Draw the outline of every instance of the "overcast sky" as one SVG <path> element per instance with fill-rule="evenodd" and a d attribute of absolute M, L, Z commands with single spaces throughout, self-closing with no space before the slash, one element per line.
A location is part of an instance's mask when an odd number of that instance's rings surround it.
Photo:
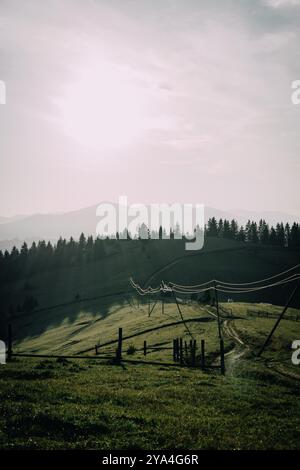
<path fill-rule="evenodd" d="M 6 82 L 6 104 L 0 106 L 0 215 L 9 216 L 22 213 L 59 212 L 85 207 L 105 200 L 116 201 L 119 195 L 127 195 L 130 202 L 198 202 L 221 209 L 276 210 L 299 215 L 300 137 L 300 106 L 291 103 L 291 82 L 300 78 L 300 0 L 159 0 L 63 0 L 32 1 L 0 0 L 0 79 Z"/>

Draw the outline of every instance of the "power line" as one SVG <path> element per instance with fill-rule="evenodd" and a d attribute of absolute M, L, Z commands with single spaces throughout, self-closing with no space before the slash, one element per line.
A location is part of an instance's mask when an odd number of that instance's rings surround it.
<path fill-rule="evenodd" d="M 202 288 L 203 286 L 211 284 L 215 282 L 219 285 L 234 286 L 248 286 L 265 282 L 274 279 L 294 270 L 300 267 L 300 263 L 291 268 L 275 275 L 262 279 L 255 281 L 244 283 L 235 283 L 222 281 L 215 279 L 199 284 L 193 285 L 184 285 L 178 284 L 171 282 L 169 284 L 174 287 L 184 289 L 191 289 L 189 288 L 195 289 Z"/>

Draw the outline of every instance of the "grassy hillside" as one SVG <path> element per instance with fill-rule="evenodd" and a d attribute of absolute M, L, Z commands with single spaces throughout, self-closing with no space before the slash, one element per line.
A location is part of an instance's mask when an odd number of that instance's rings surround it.
<path fill-rule="evenodd" d="M 148 319 L 146 306 L 122 307 L 95 323 L 92 316 L 88 319 L 88 314 L 76 325 L 67 324 L 46 331 L 41 337 L 29 338 L 16 345 L 15 349 L 56 352 L 79 351 L 82 346 L 92 346 L 99 336 L 103 342 L 115 339 L 117 328 L 122 324 L 125 335 L 131 336 L 124 344 L 124 363 L 120 366 L 97 360 L 14 359 L 10 364 L 0 368 L 0 448 L 65 448 L 114 449 L 138 448 L 159 449 L 166 448 L 191 449 L 298 449 L 300 440 L 299 368 L 291 363 L 291 342 L 300 336 L 300 322 L 283 320 L 264 356 L 260 359 L 253 355 L 276 320 L 269 318 L 255 318 L 247 315 L 247 309 L 263 310 L 279 314 L 281 308 L 268 305 L 235 304 L 230 305 L 235 318 L 223 319 L 222 328 L 227 352 L 225 358 L 227 372 L 224 378 L 218 369 L 203 371 L 197 368 L 163 365 L 171 360 L 172 352 L 168 350 L 149 352 L 145 359 L 139 350 L 132 355 L 126 352 L 130 344 L 140 349 L 145 338 L 149 345 L 168 346 L 173 337 L 180 336 L 188 340 L 189 336 L 184 325 L 163 326 L 178 319 L 176 305 L 168 304 L 164 316 L 158 307 Z M 189 322 L 189 328 L 198 342 L 205 337 L 207 349 L 214 365 L 219 364 L 217 330 L 214 308 L 192 305 L 182 306 L 184 318 L 199 318 L 199 322 Z M 147 361 L 161 361 L 161 365 L 129 364 L 125 359 L 140 359 Z M 106 345 L 102 350 L 113 351 L 115 345 Z M 73 332 L 73 343 L 67 335 Z"/>
<path fill-rule="evenodd" d="M 40 273 L 33 275 L 26 273 L 16 282 L 2 282 L 0 288 L 0 312 L 3 338 L 5 325 L 8 320 L 9 305 L 16 306 L 23 303 L 26 296 L 31 295 L 37 299 L 39 306 L 37 312 L 29 314 L 13 314 L 10 319 L 15 326 L 15 333 L 18 339 L 29 336 L 38 336 L 48 329 L 68 324 L 79 325 L 83 313 L 95 321 L 106 316 L 112 311 L 127 303 L 134 293 L 128 281 L 131 276 L 142 284 L 156 285 L 163 279 L 184 284 L 199 283 L 215 277 L 232 282 L 246 282 L 272 275 L 289 268 L 300 262 L 300 252 L 266 246 L 253 246 L 224 239 L 206 238 L 204 249 L 198 252 L 187 252 L 184 248 L 184 242 L 180 240 L 154 241 L 115 241 L 110 245 L 106 255 L 100 261 L 74 266 L 49 270 L 45 266 Z M 251 301 L 265 301 L 280 305 L 284 303 L 290 290 L 290 286 L 236 297 L 236 300 Z M 80 301 L 75 300 L 76 294 L 80 294 Z M 295 305 L 300 305 L 299 297 L 295 301 Z"/>

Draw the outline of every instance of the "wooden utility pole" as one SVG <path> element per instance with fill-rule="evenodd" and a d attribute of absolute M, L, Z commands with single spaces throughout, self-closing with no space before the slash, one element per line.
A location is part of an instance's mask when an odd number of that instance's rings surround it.
<path fill-rule="evenodd" d="M 183 365 L 183 342 L 182 338 L 180 338 L 179 343 L 179 348 L 180 364 Z"/>
<path fill-rule="evenodd" d="M 219 339 L 221 339 L 222 338 L 221 333 L 220 319 L 219 310 L 218 294 L 217 291 L 216 284 L 215 280 L 213 281 L 214 283 L 215 296 L 216 302 L 217 313 L 218 331 Z"/>
<path fill-rule="evenodd" d="M 225 375 L 225 362 L 224 347 L 224 343 L 223 339 L 220 339 L 220 346 L 221 362 L 221 374 L 224 375 Z"/>
<path fill-rule="evenodd" d="M 298 283 L 292 292 L 282 312 L 275 323 L 271 331 L 262 347 L 258 353 L 257 356 L 260 356 L 263 352 L 270 341 L 274 333 L 283 317 L 286 311 L 290 305 L 298 290 L 300 286 L 300 282 L 298 282 Z"/>
<path fill-rule="evenodd" d="M 122 358 L 122 328 L 119 328 L 118 336 L 118 340 L 117 357 L 117 362 L 120 362 Z"/>
<path fill-rule="evenodd" d="M 180 357 L 179 339 L 177 337 L 175 340 L 175 347 L 176 353 L 175 360 L 178 361 L 179 361 Z"/>
<path fill-rule="evenodd" d="M 192 346 L 192 366 L 194 367 L 196 364 L 196 340 L 194 340 Z"/>
<path fill-rule="evenodd" d="M 176 305 L 182 321 L 183 321 L 185 327 L 191 337 L 192 338 L 194 339 L 193 335 L 188 327 L 186 322 L 185 321 L 181 310 L 174 291 L 173 290 L 172 288 L 172 293 L 175 300 Z"/>
<path fill-rule="evenodd" d="M 205 341 L 203 338 L 201 341 L 201 365 L 202 369 L 205 369 Z"/>
<path fill-rule="evenodd" d="M 157 300 L 156 300 L 152 307 L 149 311 L 149 316 L 150 318 L 151 314 L 155 307 L 157 303 Z"/>

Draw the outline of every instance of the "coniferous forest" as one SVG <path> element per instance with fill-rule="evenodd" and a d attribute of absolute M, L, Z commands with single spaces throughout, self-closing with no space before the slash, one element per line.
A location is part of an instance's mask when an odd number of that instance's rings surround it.
<path fill-rule="evenodd" d="M 33 242 L 30 247 L 24 242 L 20 250 L 15 247 L 10 251 L 0 252 L 0 280 L 16 280 L 25 272 L 30 274 L 64 266 L 72 266 L 101 259 L 106 253 L 106 245 L 112 242 L 117 249 L 119 238 L 118 232 L 109 242 L 108 238 L 100 237 L 86 236 L 82 233 L 78 241 L 72 238 L 68 240 L 61 238 L 54 244 L 42 240 L 37 243 Z M 249 220 L 245 227 L 239 226 L 236 220 L 221 219 L 218 221 L 212 216 L 205 227 L 205 236 L 234 240 L 250 244 L 270 245 L 290 249 L 300 248 L 300 226 L 296 222 L 291 225 L 279 223 L 274 227 L 268 225 L 263 219 L 258 223 Z M 128 240 L 160 239 L 166 236 L 165 231 L 161 226 L 158 232 L 150 232 L 143 223 L 136 236 L 128 236 Z M 170 231 L 170 240 L 181 234 L 178 224 L 175 229 Z"/>

